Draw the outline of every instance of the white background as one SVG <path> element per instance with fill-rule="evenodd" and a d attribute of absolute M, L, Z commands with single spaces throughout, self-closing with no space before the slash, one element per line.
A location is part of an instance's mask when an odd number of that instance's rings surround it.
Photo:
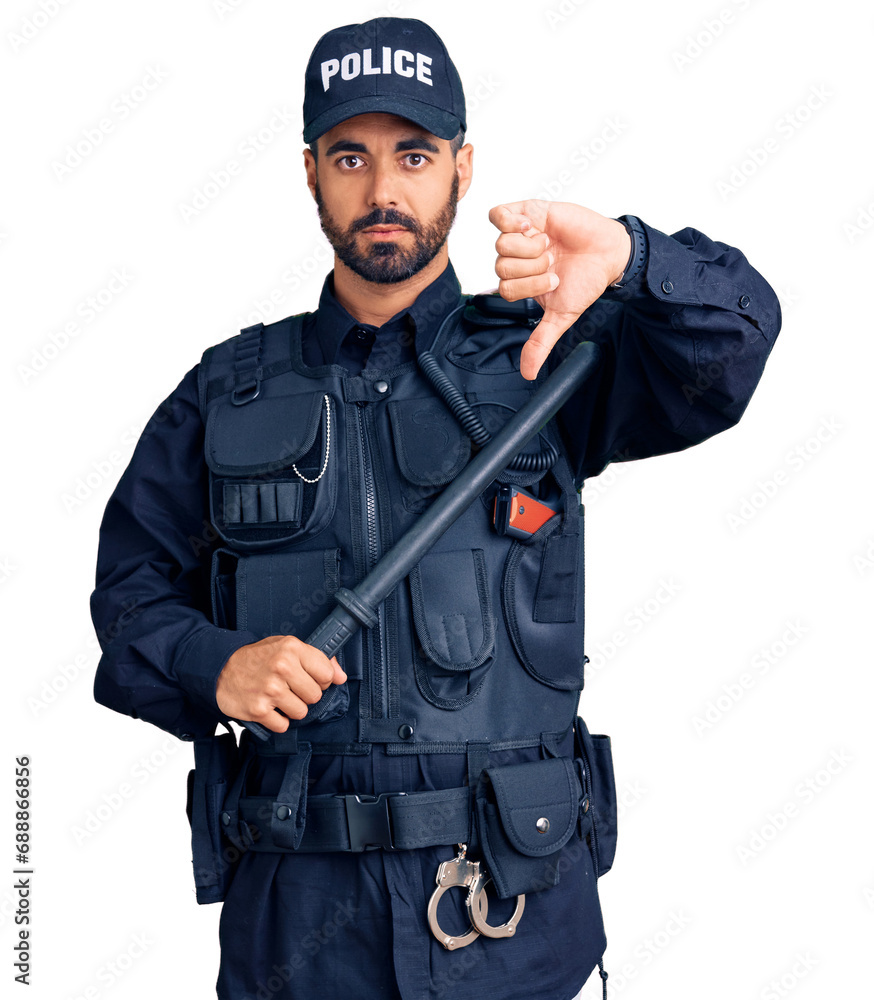
<path fill-rule="evenodd" d="M 93 703 L 92 684 L 97 652 L 88 612 L 100 517 L 142 426 L 205 349 L 250 323 L 315 307 L 326 267 L 324 242 L 303 176 L 300 111 L 304 65 L 318 36 L 331 27 L 388 12 L 427 20 L 445 40 L 466 84 L 476 173 L 449 245 L 465 290 L 494 287 L 491 205 L 544 193 L 614 216 L 631 212 L 667 234 L 689 226 L 742 250 L 776 289 L 784 306 L 784 326 L 757 392 L 739 426 L 683 453 L 607 470 L 586 486 L 589 677 L 581 707 L 592 731 L 611 734 L 622 807 L 616 867 L 601 882 L 612 996 L 742 998 L 858 996 L 870 988 L 869 946 L 874 920 L 870 629 L 866 617 L 874 584 L 870 443 L 872 214 L 870 65 L 874 16 L 864 3 L 601 0 L 495 3 L 399 0 L 392 7 L 346 2 L 299 5 L 270 0 L 67 1 L 6 0 L 2 14 L 2 200 L 4 504 L 0 604 L 5 614 L 0 905 L 1 989 L 13 995 L 13 757 L 28 753 L 33 765 L 33 998 L 214 997 L 219 906 L 195 906 L 184 801 L 191 746 Z M 182 210 L 234 158 L 240 174 L 186 222 Z M 107 287 L 115 268 L 130 275 L 125 288 L 87 322 L 83 302 Z M 103 120 L 113 127 L 71 170 L 58 165 Z M 269 142 L 250 160 L 241 153 L 248 137 L 264 129 Z M 597 976 L 581 995 L 601 996 Z M 294 266 L 306 279 L 282 281 Z"/>

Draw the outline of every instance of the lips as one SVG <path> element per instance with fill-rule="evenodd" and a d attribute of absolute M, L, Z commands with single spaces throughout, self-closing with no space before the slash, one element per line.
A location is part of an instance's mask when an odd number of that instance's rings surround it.
<path fill-rule="evenodd" d="M 375 240 L 382 240 L 395 238 L 408 231 L 406 228 L 395 225 L 378 225 L 364 230 L 363 232 Z"/>
<path fill-rule="evenodd" d="M 363 230 L 364 234 L 370 237 L 373 242 L 384 242 L 393 240 L 398 238 L 404 233 L 409 232 L 406 228 L 395 225 L 380 225 Z"/>

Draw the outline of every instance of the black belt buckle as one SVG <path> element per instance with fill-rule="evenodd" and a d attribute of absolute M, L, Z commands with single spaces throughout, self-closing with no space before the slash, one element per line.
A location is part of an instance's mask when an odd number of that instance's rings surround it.
<path fill-rule="evenodd" d="M 395 850 L 392 835 L 388 800 L 393 797 L 407 794 L 402 792 L 386 792 L 378 795 L 360 794 L 341 794 L 337 796 L 345 801 L 346 813 L 351 853 L 380 848 L 387 850 Z"/>

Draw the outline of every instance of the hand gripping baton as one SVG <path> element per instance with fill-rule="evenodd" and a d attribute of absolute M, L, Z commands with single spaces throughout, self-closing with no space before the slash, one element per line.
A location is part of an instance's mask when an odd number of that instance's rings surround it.
<path fill-rule="evenodd" d="M 304 641 L 331 657 L 337 653 L 361 625 L 373 627 L 377 620 L 377 608 L 433 545 L 560 408 L 596 367 L 600 351 L 592 341 L 581 341 L 544 381 L 542 385 L 441 493 L 417 522 L 405 532 L 354 589 L 339 588 L 334 595 L 337 605 Z M 316 720 L 327 709 L 338 688 L 333 686 L 327 689 L 318 703 L 310 706 L 309 720 Z M 257 722 L 236 720 L 260 740 L 268 740 L 272 731 Z"/>

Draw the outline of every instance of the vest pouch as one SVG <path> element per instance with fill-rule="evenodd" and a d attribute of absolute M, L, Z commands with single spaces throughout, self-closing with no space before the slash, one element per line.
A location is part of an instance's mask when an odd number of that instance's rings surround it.
<path fill-rule="evenodd" d="M 442 709 L 456 710 L 465 706 L 477 695 L 494 660 L 495 636 L 495 619 L 488 585 L 483 549 L 465 549 L 452 551 L 428 552 L 410 572 L 409 581 L 414 629 L 414 660 L 417 682 L 422 695 L 432 704 Z"/>
<path fill-rule="evenodd" d="M 595 837 L 599 876 L 609 871 L 613 863 L 617 839 L 618 818 L 617 813 L 617 798 L 610 736 L 590 734 L 583 719 L 578 716 L 575 722 L 575 754 L 582 762 L 588 777 L 586 791 L 590 798 L 593 808 Z"/>
<path fill-rule="evenodd" d="M 337 434 L 329 435 L 329 406 L 331 428 L 336 428 L 338 401 L 328 394 L 313 392 L 294 395 L 258 397 L 243 406 L 222 401 L 210 409 L 206 422 L 205 459 L 210 471 L 210 519 L 219 537 L 237 550 L 256 550 L 311 537 L 330 523 L 336 505 L 338 456 L 336 445 Z"/>
<path fill-rule="evenodd" d="M 517 656 L 530 674 L 548 687 L 560 690 L 581 690 L 584 682 L 583 622 L 582 533 L 565 529 L 566 514 L 549 518 L 529 539 L 514 540 L 507 554 L 501 586 L 501 599 L 505 622 Z"/>
<path fill-rule="evenodd" d="M 197 904 L 223 902 L 242 852 L 222 836 L 222 814 L 228 792 L 239 776 L 242 765 L 242 754 L 237 746 L 235 733 L 229 732 L 194 740 L 195 768 L 189 771 L 186 810 L 191 828 L 192 844 L 192 858 Z"/>
<path fill-rule="evenodd" d="M 588 825 L 588 817 L 581 812 L 582 791 L 573 762 L 564 756 L 542 760 L 485 769 L 481 774 L 476 789 L 476 822 L 486 870 L 493 880 L 499 898 L 504 899 L 545 889 L 559 883 L 561 851 L 577 830 L 581 819 Z"/>
<path fill-rule="evenodd" d="M 415 513 L 423 512 L 432 500 L 465 466 L 471 454 L 471 442 L 442 399 L 435 396 L 418 399 L 394 399 L 387 403 L 396 457 L 401 474 L 399 481 L 403 505 L 409 511 Z"/>
<path fill-rule="evenodd" d="M 237 564 L 235 578 L 235 606 L 236 628 L 253 632 L 260 638 L 276 635 L 293 635 L 304 641 L 335 605 L 334 596 L 339 586 L 340 548 L 334 547 L 307 551 L 256 553 L 241 555 Z M 345 715 L 349 705 L 348 685 L 330 685 L 318 703 L 310 705 L 306 717 L 301 720 L 291 719 L 289 725 L 295 727 L 318 719 L 325 721 Z M 344 666 L 344 649 L 337 654 L 338 663 Z"/>

